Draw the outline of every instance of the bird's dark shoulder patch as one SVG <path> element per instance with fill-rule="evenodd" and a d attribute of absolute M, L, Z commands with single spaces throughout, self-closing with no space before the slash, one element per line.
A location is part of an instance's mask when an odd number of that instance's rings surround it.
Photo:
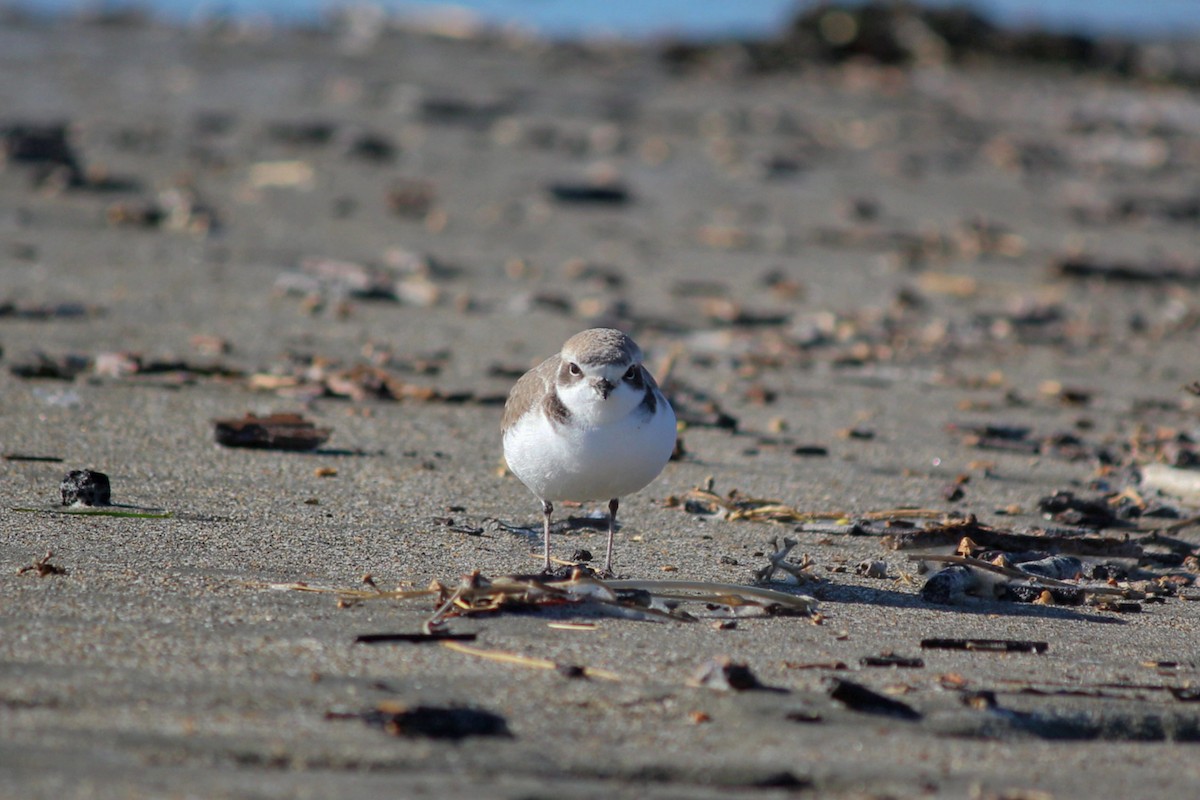
<path fill-rule="evenodd" d="M 553 389 L 546 394 L 542 404 L 543 411 L 548 419 L 554 424 L 562 425 L 567 423 L 571 417 L 570 412 L 562 401 L 558 394 L 556 389 Z"/>
<path fill-rule="evenodd" d="M 638 407 L 638 411 L 648 417 L 653 417 L 657 410 L 657 398 L 655 389 L 652 386 L 646 385 L 642 401 Z"/>

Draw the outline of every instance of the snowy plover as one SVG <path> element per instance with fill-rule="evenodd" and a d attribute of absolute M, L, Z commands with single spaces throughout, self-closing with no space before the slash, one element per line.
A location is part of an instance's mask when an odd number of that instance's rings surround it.
<path fill-rule="evenodd" d="M 545 571 L 550 569 L 550 528 L 554 500 L 608 500 L 608 536 L 604 572 L 611 575 L 613 536 L 620 497 L 642 489 L 658 476 L 672 454 L 676 437 L 676 420 L 673 410 L 642 363 L 642 352 L 636 343 L 620 331 L 596 327 L 567 339 L 560 352 L 520 377 L 507 398 L 502 425 L 503 449 L 510 470 L 543 502 Z"/>

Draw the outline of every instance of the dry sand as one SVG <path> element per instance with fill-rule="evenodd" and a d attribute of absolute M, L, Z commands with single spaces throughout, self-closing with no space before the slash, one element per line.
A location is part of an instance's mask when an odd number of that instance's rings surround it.
<path fill-rule="evenodd" d="M 674 76 L 648 51 L 386 33 L 376 40 L 316 31 L 255 36 L 128 25 L 0 26 L 0 125 L 67 120 L 81 167 L 9 164 L 0 185 L 0 339 L 0 450 L 62 461 L 0 461 L 0 795 L 7 797 L 779 797 L 1043 797 L 1194 797 L 1199 786 L 1196 634 L 1200 605 L 1172 595 L 1135 613 L 971 599 L 953 606 L 924 602 L 915 565 L 877 538 L 703 517 L 662 502 L 705 482 L 813 511 L 865 512 L 911 506 L 968 514 L 1002 528 L 1048 527 L 1037 501 L 1059 489 L 1086 495 L 1130 485 L 1128 443 L 1141 431 L 1195 434 L 1197 404 L 1180 386 L 1197 379 L 1196 214 L 1186 212 L 1200 164 L 1200 99 L 1192 90 L 1009 67 L 890 69 L 861 65 L 752 76 L 730 63 Z M 451 630 L 478 632 L 477 647 L 617 672 L 618 683 L 487 661 L 432 645 L 356 646 L 358 633 L 419 630 L 429 603 L 370 603 L 340 609 L 332 596 L 266 589 L 279 581 L 354 588 L 366 572 L 384 587 L 535 568 L 538 535 L 508 532 L 492 520 L 538 525 L 538 503 L 500 468 L 498 400 L 520 372 L 591 324 L 625 326 L 676 385 L 703 391 L 738 421 L 738 431 L 692 424 L 682 433 L 688 455 L 623 506 L 616 567 L 626 577 L 747 582 L 775 536 L 792 535 L 812 561 L 823 618 L 744 619 L 732 630 L 556 611 L 454 620 Z M 264 373 L 315 358 L 345 367 L 389 351 L 394 362 L 431 361 L 436 369 L 391 368 L 393 376 L 450 400 L 314 399 L 249 390 L 245 377 L 144 370 L 154 360 Z M 510 737 L 395 738 L 346 715 L 384 702 L 482 708 L 504 717 Z M 215 445 L 211 419 L 293 409 L 334 432 L 317 453 L 241 450 Z M 402 282 L 408 302 L 366 299 L 326 286 L 302 295 L 282 291 L 306 258 L 392 265 L 418 262 Z M 110 475 L 114 502 L 173 512 L 165 520 L 20 512 L 54 507 L 63 472 L 85 467 Z M 1078 459 L 1046 444 L 1040 454 L 973 448 L 947 424 L 1030 426 L 1033 439 L 1068 432 L 1082 440 Z M 720 654 L 746 664 L 772 691 L 725 693 L 685 685 L 700 664 Z M 924 714 L 918 722 L 852 710 L 829 695 L 839 677 L 882 691 Z M 1055 267 L 1069 253 L 1176 274 L 1140 282 L 1063 277 Z M 1048 641 L 1043 655 L 921 650 L 924 637 L 986 637 Z M 628 189 L 631 202 L 587 205 L 554 200 L 549 184 L 608 179 Z M 36 353 L 92 359 L 74 380 L 17 377 Z M 97 355 L 140 353 L 142 373 L 99 375 Z M 599 530 L 556 536 L 556 555 L 604 547 Z M 865 668 L 860 659 L 890 653 L 924 659 L 921 668 Z M 68 575 L 17 573 L 50 549 Z M 855 575 L 861 559 L 884 559 L 886 579 Z M 196 334 L 226 341 L 226 354 L 197 350 Z M 563 619 L 595 622 L 589 631 L 547 627 Z M 407 192 L 407 216 L 388 206 L 399 186 Z M 149 211 L 167 214 L 146 225 L 119 223 Z M 947 500 L 947 487 L 965 474 L 964 498 Z M 991 690 L 999 707 L 963 702 Z"/>

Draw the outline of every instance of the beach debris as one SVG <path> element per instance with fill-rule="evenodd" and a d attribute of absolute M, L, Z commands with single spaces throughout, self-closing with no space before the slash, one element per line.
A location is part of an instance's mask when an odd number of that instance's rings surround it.
<path fill-rule="evenodd" d="M 774 537 L 768 542 L 775 551 L 768 555 L 769 564 L 755 572 L 753 579 L 754 584 L 765 584 L 771 582 L 776 571 L 783 571 L 791 578 L 791 582 L 804 582 L 816 580 L 808 571 L 814 563 L 806 554 L 799 564 L 786 561 L 788 555 L 798 542 L 790 538 L 784 538 L 781 543 L 778 537 Z"/>
<path fill-rule="evenodd" d="M 89 369 L 91 362 L 87 356 L 72 354 L 53 357 L 41 352 L 35 352 L 27 361 L 10 364 L 9 370 L 14 376 L 27 379 L 50 379 L 71 381 Z"/>
<path fill-rule="evenodd" d="M 745 496 L 734 488 L 724 498 L 713 491 L 713 481 L 710 476 L 703 486 L 688 491 L 682 496 L 670 495 L 664 501 L 664 505 L 669 508 L 679 507 L 689 513 L 715 517 L 731 521 L 740 520 L 781 523 L 793 523 L 812 519 L 813 515 L 802 512 L 777 500 Z"/>
<path fill-rule="evenodd" d="M 1111 283 L 1134 285 L 1178 284 L 1192 286 L 1200 284 L 1200 265 L 1155 262 L 1149 263 L 1136 263 L 1131 261 L 1113 260 L 1082 254 L 1060 257 L 1053 265 L 1053 271 L 1057 276 L 1065 278 L 1098 280 Z"/>
<path fill-rule="evenodd" d="M 1044 641 L 1005 639 L 975 638 L 927 638 L 921 640 L 920 645 L 922 649 L 946 649 L 984 652 L 1027 653 L 1042 654 L 1048 651 L 1049 645 Z"/>
<path fill-rule="evenodd" d="M 111 489 L 109 477 L 103 473 L 91 470 L 72 470 L 63 477 L 60 488 L 63 506 L 81 506 L 90 507 L 111 505 Z"/>
<path fill-rule="evenodd" d="M 850 522 L 851 518 L 867 523 L 881 521 L 892 523 L 906 519 L 932 518 L 945 521 L 947 512 L 918 508 L 905 508 L 867 512 L 855 515 L 842 511 L 826 511 L 806 512 L 775 499 L 748 497 L 735 488 L 722 497 L 714 491 L 714 480 L 710 475 L 702 486 L 694 488 L 681 495 L 669 495 L 663 502 L 664 507 L 681 509 L 688 513 L 709 516 L 728 521 L 746 521 L 788 524 L 828 521 L 845 522 L 845 533 L 863 533 L 858 524 Z"/>
<path fill-rule="evenodd" d="M 504 717 L 488 710 L 468 707 L 420 705 L 410 706 L 394 701 L 383 701 L 371 710 L 357 714 L 328 714 L 327 719 L 361 718 L 368 726 L 381 728 L 390 735 L 399 737 L 440 739 L 457 741 L 470 737 L 512 737 L 507 721 Z"/>
<path fill-rule="evenodd" d="M 370 163 L 382 164 L 392 162 L 397 158 L 400 148 L 391 137 L 378 132 L 364 131 L 351 137 L 346 146 L 345 153 L 347 157 Z"/>
<path fill-rule="evenodd" d="M 1114 197 L 1108 205 L 1097 213 L 1088 213 L 1091 209 L 1083 208 L 1071 210 L 1079 217 L 1098 224 L 1153 218 L 1172 223 L 1192 223 L 1200 221 L 1200 194 L 1190 193 L 1181 195 L 1155 194 L 1124 194 Z"/>
<path fill-rule="evenodd" d="M 1050 496 L 1041 498 L 1037 505 L 1047 518 L 1059 523 L 1097 529 L 1101 529 L 1121 524 L 1113 505 L 1102 499 L 1086 499 L 1078 497 L 1072 492 L 1059 490 Z"/>
<path fill-rule="evenodd" d="M 1094 447 L 1090 447 L 1075 433 L 1063 432 L 1034 437 L 1032 428 L 1025 426 L 1015 426 L 998 424 L 964 425 L 949 423 L 946 427 L 947 431 L 957 435 L 964 446 L 981 449 L 1032 455 L 1047 455 L 1071 461 L 1098 458 L 1103 454 Z"/>
<path fill-rule="evenodd" d="M 1059 587 L 1047 588 L 1035 585 L 1026 585 L 1010 583 L 1006 583 L 998 586 L 996 590 L 996 599 L 1037 605 L 1050 606 L 1054 605 L 1075 606 L 1082 605 L 1087 599 L 1085 587 Z M 1099 608 L 1102 603 L 1098 602 L 1093 604 Z"/>
<path fill-rule="evenodd" d="M 719 656 L 703 663 L 686 683 L 691 686 L 728 692 L 733 691 L 737 692 L 753 690 L 784 691 L 763 685 L 746 664 L 732 661 L 728 656 Z"/>
<path fill-rule="evenodd" d="M 1110 537 L 1064 529 L 1048 530 L 1032 529 L 1023 533 L 984 525 L 972 514 L 963 519 L 936 523 L 924 528 L 890 531 L 881 538 L 883 546 L 892 550 L 926 548 L 958 544 L 965 538 L 969 538 L 977 548 L 988 548 L 1007 552 L 1046 551 L 1053 553 L 1114 558 L 1140 558 L 1143 554 L 1143 546 L 1137 541 L 1127 537 Z"/>
<path fill-rule="evenodd" d="M 264 138 L 276 143 L 293 147 L 320 147 L 330 143 L 337 132 L 337 125 L 331 121 L 311 119 L 307 120 L 275 120 L 267 122 L 264 129 Z"/>
<path fill-rule="evenodd" d="M 34 353 L 27 361 L 10 365 L 10 372 L 19 377 L 30 379 L 53 379 L 71 381 L 82 375 L 89 375 L 101 378 L 128 379 L 136 377 L 141 381 L 147 376 L 165 379 L 173 386 L 194 381 L 198 376 L 217 379 L 242 377 L 242 371 L 217 363 L 194 363 L 177 359 L 149 359 L 136 352 L 110 351 L 89 356 L 81 354 L 69 354 L 50 356 L 40 352 Z"/>
<path fill-rule="evenodd" d="M 18 569 L 16 574 L 20 575 L 28 572 L 32 572 L 40 578 L 55 575 L 65 575 L 69 574 L 69 570 L 56 564 L 50 563 L 54 555 L 53 551 L 47 550 L 45 554 L 31 564 Z"/>
<path fill-rule="evenodd" d="M 317 428 L 314 423 L 295 413 L 276 413 L 261 417 L 248 413 L 242 419 L 232 418 L 213 420 L 215 441 L 220 444 L 229 447 L 236 447 L 302 451 L 315 450 L 333 434 L 331 428 Z"/>
<path fill-rule="evenodd" d="M 451 532 L 464 534 L 470 536 L 483 536 L 485 532 L 485 527 L 468 523 L 458 522 L 454 517 L 446 516 L 438 516 L 431 519 L 435 525 L 444 526 L 447 530 Z M 583 550 L 576 553 L 572 558 L 572 562 L 585 561 L 589 561 L 591 558 L 589 551 Z M 579 553 L 585 554 L 586 558 L 580 558 Z"/>
<path fill-rule="evenodd" d="M 738 429 L 739 422 L 737 418 L 725 411 L 719 403 L 706 393 L 672 376 L 669 381 L 665 376 L 662 380 L 664 391 L 674 410 L 679 421 L 688 427 L 708 427 L 734 431 Z"/>
<path fill-rule="evenodd" d="M 649 580 L 599 580 L 584 568 L 575 566 L 567 579 L 544 575 L 509 575 L 490 579 L 476 571 L 465 574 L 453 588 L 435 580 L 427 589 L 403 589 L 391 591 L 314 587 L 304 583 L 266 584 L 264 588 L 332 594 L 342 601 L 366 602 L 384 600 L 431 600 L 436 609 L 423 625 L 425 633 L 441 633 L 451 619 L 513 611 L 567 608 L 640 620 L 691 622 L 702 616 L 713 619 L 793 615 L 817 618 L 815 598 L 753 586 L 693 581 Z M 700 606 L 692 613 L 679 607 L 687 602 Z"/>
<path fill-rule="evenodd" d="M 387 271 L 346 260 L 318 257 L 306 257 L 301 260 L 297 272 L 286 272 L 276 280 L 275 287 L 277 291 L 291 293 L 329 292 L 337 296 L 350 296 L 362 299 L 379 299 L 394 300 L 394 276 Z"/>
<path fill-rule="evenodd" d="M 253 390 L 271 392 L 283 397 L 306 400 L 322 397 L 344 398 L 357 402 L 369 400 L 458 403 L 503 404 L 505 396 L 461 390 L 445 390 L 429 384 L 413 382 L 396 373 L 436 374 L 443 368 L 446 358 L 436 353 L 408 358 L 393 357 L 385 351 L 371 349 L 363 353 L 371 363 L 358 362 L 349 365 L 318 355 L 303 353 L 290 354 L 286 362 L 252 374 L 247 378 L 247 385 Z"/>
<path fill-rule="evenodd" d="M 393 182 L 386 195 L 386 202 L 391 211 L 398 216 L 405 218 L 424 219 L 433 208 L 437 198 L 435 185 L 431 181 L 419 179 L 400 179 Z"/>
<path fill-rule="evenodd" d="M 1098 610 L 1119 613 L 1140 613 L 1143 609 L 1143 604 L 1131 601 L 1121 601 L 1110 598 L 1100 598 L 1091 605 Z"/>
<path fill-rule="evenodd" d="M 373 645 L 379 644 L 408 643 L 418 644 L 427 643 L 436 643 L 446 641 L 474 641 L 478 635 L 474 633 L 453 633 L 441 631 L 432 633 L 426 632 L 370 633 L 357 635 L 353 643 Z"/>
<path fill-rule="evenodd" d="M 867 656 L 860 658 L 860 664 L 865 667 L 904 668 L 919 669 L 925 666 L 923 659 L 916 657 L 905 657 L 889 651 L 876 656 Z"/>
<path fill-rule="evenodd" d="M 1012 566 L 969 556 L 927 555 L 910 555 L 909 560 L 941 562 L 950 564 L 931 576 L 920 590 L 921 597 L 930 603 L 951 604 L 962 602 L 967 594 L 984 598 L 1047 604 L 1079 605 L 1090 595 L 1118 596 L 1129 599 L 1145 599 L 1145 593 L 1131 587 L 1125 588 L 1089 583 L 1069 583 L 1054 575 L 1082 578 L 1083 565 L 1077 558 L 1054 556 L 1040 559 L 1028 558 L 1025 563 L 1033 566 L 1028 570 L 1021 568 L 1026 565 L 1018 562 Z"/>
<path fill-rule="evenodd" d="M 1152 463 L 1143 465 L 1140 469 L 1142 487 L 1147 490 L 1156 491 L 1179 498 L 1188 504 L 1200 505 L 1200 469 L 1190 469 L 1164 464 Z"/>
<path fill-rule="evenodd" d="M 200 236 L 216 232 L 220 225 L 220 219 L 216 209 L 202 199 L 197 189 L 189 185 L 178 185 L 159 192 L 153 199 L 134 202 L 125 201 L 114 203 L 106 209 L 106 218 L 110 225 L 162 229 L 185 232 Z"/>
<path fill-rule="evenodd" d="M 885 561 L 876 559 L 869 559 L 860 562 L 855 568 L 855 574 L 864 577 L 882 579 L 887 577 L 887 564 Z"/>
<path fill-rule="evenodd" d="M 21 453 L 11 452 L 5 452 L 2 457 L 7 461 L 30 462 L 59 463 L 64 462 L 64 457 Z"/>
<path fill-rule="evenodd" d="M 65 475 L 60 483 L 61 504 L 41 507 L 11 507 L 12 511 L 21 513 L 44 514 L 71 516 L 98 516 L 143 519 L 164 519 L 174 517 L 173 512 L 157 508 L 150 508 L 126 504 L 115 504 L 111 502 L 111 487 L 108 475 L 91 470 L 72 470 Z"/>
<path fill-rule="evenodd" d="M 453 126 L 461 126 L 475 130 L 484 130 L 494 124 L 500 117 L 515 110 L 516 102 L 514 98 L 502 97 L 472 97 L 445 94 L 425 96 L 420 100 L 419 109 L 422 120 L 431 124 Z"/>
<path fill-rule="evenodd" d="M 49 320 L 81 319 L 101 316 L 106 312 L 102 307 L 76 302 L 38 303 L 20 303 L 13 301 L 0 301 L 0 318 L 9 318 L 40 321 Z"/>
<path fill-rule="evenodd" d="M 857 712 L 887 716 L 910 721 L 920 720 L 923 715 L 912 706 L 879 693 L 861 684 L 841 678 L 831 678 L 829 696 L 849 709 Z"/>
<path fill-rule="evenodd" d="M 211 334 L 197 333 L 189 337 L 189 345 L 197 352 L 203 355 L 212 357 L 226 355 L 233 351 L 233 347 L 229 340 L 223 337 Z"/>
<path fill-rule="evenodd" d="M 313 186 L 315 178 L 315 169 L 310 162 L 302 160 L 280 160 L 276 161 L 263 161 L 252 164 L 249 169 L 248 184 L 253 189 L 309 189 Z"/>
<path fill-rule="evenodd" d="M 59 181 L 69 187 L 79 187 L 86 183 L 86 176 L 81 159 L 71 141 L 68 123 L 41 123 L 19 122 L 0 127 L 0 167 L 12 164 L 32 167 L 36 186 Z"/>
<path fill-rule="evenodd" d="M 124 351 L 98 352 L 92 360 L 91 373 L 97 377 L 127 379 L 137 376 L 139 380 L 149 376 L 164 378 L 172 385 L 194 382 L 197 377 L 206 377 L 218 379 L 237 379 L 243 377 L 243 372 L 220 363 L 195 363 L 174 358 L 148 359 L 139 353 Z"/>
<path fill-rule="evenodd" d="M 302 258 L 297 269 L 283 272 L 275 281 L 274 289 L 277 294 L 301 295 L 313 310 L 330 301 L 340 302 L 348 298 L 389 301 L 417 307 L 431 307 L 441 302 L 442 290 L 433 280 L 453 272 L 451 267 L 440 264 L 430 257 L 397 250 L 387 254 L 388 266 L 373 266 L 347 260 L 321 257 Z"/>
<path fill-rule="evenodd" d="M 126 352 L 104 352 L 96 355 L 93 361 L 92 371 L 96 376 L 111 378 L 119 378 L 138 373 L 141 366 L 141 359 L 137 354 Z"/>
<path fill-rule="evenodd" d="M 613 181 L 595 182 L 556 182 L 547 186 L 546 190 L 553 199 L 562 204 L 581 205 L 605 205 L 614 206 L 628 204 L 632 199 L 632 193 L 626 185 Z"/>
<path fill-rule="evenodd" d="M 546 659 L 530 657 L 510 652 L 494 650 L 486 650 L 461 644 L 459 639 L 447 638 L 441 643 L 444 647 L 453 651 L 497 662 L 538 669 L 555 671 L 567 678 L 600 679 L 610 681 L 620 681 L 624 679 L 617 673 L 607 670 L 576 665 L 566 665 Z"/>
<path fill-rule="evenodd" d="M 677 603 L 690 602 L 703 603 L 705 611 L 695 611 L 695 616 L 718 618 L 758 616 L 806 616 L 818 621 L 816 598 L 806 595 L 797 595 L 760 587 L 702 581 L 648 580 L 609 580 L 604 583 L 612 590 L 631 593 L 634 600 L 645 602 L 651 608 L 655 602 Z"/>

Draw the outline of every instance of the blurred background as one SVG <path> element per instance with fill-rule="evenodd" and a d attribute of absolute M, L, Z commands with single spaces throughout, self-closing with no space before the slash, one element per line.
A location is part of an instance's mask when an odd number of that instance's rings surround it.
<path fill-rule="evenodd" d="M 268 19 L 274 22 L 307 22 L 321 19 L 331 11 L 349 6 L 371 6 L 393 14 L 465 13 L 492 24 L 515 26 L 552 37 L 603 36 L 648 37 L 665 36 L 699 38 L 772 34 L 800 12 L 822 4 L 816 0 L 580 0 L 462 0 L 454 4 L 429 0 L 398 0 L 394 2 L 352 3 L 311 0 L 140 0 L 133 2 L 89 2 L 78 0 L 21 0 L 2 5 L 28 12 L 52 14 L 138 9 L 167 20 L 184 21 L 215 16 Z M 1155 0 L 1146 3 L 1121 0 L 926 0 L 916 5 L 931 7 L 966 6 L 1003 27 L 1048 29 L 1057 32 L 1089 35 L 1156 38 L 1194 35 L 1200 28 L 1200 3 L 1195 0 Z"/>

